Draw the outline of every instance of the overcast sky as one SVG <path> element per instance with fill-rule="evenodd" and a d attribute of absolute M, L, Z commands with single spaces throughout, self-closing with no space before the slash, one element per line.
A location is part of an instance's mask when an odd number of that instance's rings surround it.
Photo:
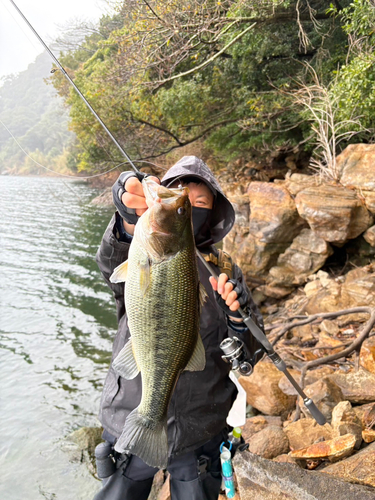
<path fill-rule="evenodd" d="M 108 6 L 105 0 L 13 0 L 34 28 L 48 45 L 61 33 L 59 26 L 66 25 L 78 19 L 83 20 L 97 21 L 102 15 L 108 12 Z M 33 62 L 38 55 L 44 51 L 43 47 L 9 0 L 0 0 L 0 77 L 25 70 L 29 64 Z"/>

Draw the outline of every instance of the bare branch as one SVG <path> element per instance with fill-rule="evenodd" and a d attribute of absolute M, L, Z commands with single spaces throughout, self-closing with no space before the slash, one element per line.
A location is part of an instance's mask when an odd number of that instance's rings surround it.
<path fill-rule="evenodd" d="M 148 0 L 143 0 L 143 1 L 150 10 L 155 17 L 162 23 L 164 24 L 165 23 L 163 19 L 162 20 L 150 5 L 147 1 Z"/>
<path fill-rule="evenodd" d="M 213 56 L 205 61 L 200 65 L 185 72 L 174 75 L 164 80 L 160 81 L 156 81 L 157 87 L 158 88 L 166 83 L 179 78 L 186 76 L 202 69 L 212 63 L 216 59 L 224 52 L 234 44 L 248 32 L 256 26 L 256 23 L 249 26 L 232 40 L 223 48 Z"/>
<path fill-rule="evenodd" d="M 178 144 L 172 146 L 165 150 L 161 151 L 154 155 L 149 155 L 145 157 L 141 158 L 142 159 L 156 158 L 167 154 L 177 148 L 186 146 L 195 142 L 202 138 L 215 128 L 231 123 L 237 122 L 237 119 L 229 119 L 213 124 L 201 132 L 197 135 L 190 139 L 185 141 L 178 141 Z M 154 125 L 150 124 L 151 128 Z"/>
<path fill-rule="evenodd" d="M 339 74 L 338 70 L 334 80 L 326 87 L 320 80 L 314 68 L 307 63 L 304 63 L 308 74 L 314 83 L 308 84 L 301 80 L 297 83 L 299 87 L 296 91 L 288 92 L 298 106 L 307 110 L 310 117 L 312 131 L 314 132 L 316 145 L 314 156 L 311 160 L 310 165 L 314 170 L 318 171 L 320 175 L 336 181 L 340 179 L 336 164 L 336 155 L 338 151 L 338 145 L 342 140 L 351 138 L 355 135 L 366 130 L 361 124 L 360 116 L 354 116 L 355 110 L 353 110 L 349 118 L 340 120 L 339 116 L 341 112 L 339 95 L 333 92 L 338 82 Z M 346 131 L 337 133 L 343 129 Z"/>
<path fill-rule="evenodd" d="M 375 310 L 372 308 L 362 308 L 367 309 L 367 313 L 371 315 L 358 337 L 344 350 L 334 354 L 305 363 L 302 369 L 301 374 L 301 380 L 302 388 L 304 385 L 304 380 L 306 373 L 309 368 L 315 367 L 347 356 L 360 347 L 365 339 L 368 337 L 375 323 Z M 346 311 L 341 311 L 341 313 L 346 314 L 350 314 Z"/>

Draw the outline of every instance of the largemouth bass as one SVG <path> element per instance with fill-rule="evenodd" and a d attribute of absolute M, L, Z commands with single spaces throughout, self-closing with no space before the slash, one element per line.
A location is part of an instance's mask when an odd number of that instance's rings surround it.
<path fill-rule="evenodd" d="M 147 178 L 142 181 L 146 199 L 154 204 L 138 220 L 127 261 L 116 268 L 110 280 L 114 282 L 125 281 L 125 303 L 131 337 L 114 361 L 113 367 L 124 379 L 132 379 L 141 373 L 142 385 L 142 398 L 139 406 L 128 415 L 123 431 L 115 446 L 117 452 L 127 451 L 139 457 L 150 466 L 166 468 L 168 457 L 167 424 L 167 410 L 179 376 L 183 370 L 199 371 L 205 368 L 205 352 L 199 332 L 200 307 L 204 300 L 205 292 L 199 281 L 195 246 L 191 218 L 191 207 L 187 188 L 168 189 Z"/>

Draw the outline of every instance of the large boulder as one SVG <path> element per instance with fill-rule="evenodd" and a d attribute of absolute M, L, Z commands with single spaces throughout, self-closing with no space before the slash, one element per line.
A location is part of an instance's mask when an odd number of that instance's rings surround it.
<path fill-rule="evenodd" d="M 375 144 L 354 144 L 348 146 L 336 159 L 337 168 L 340 174 L 340 183 L 345 186 L 357 190 L 359 196 L 363 198 L 367 209 L 373 214 L 375 214 L 375 179 L 374 175 L 375 167 Z"/>
<path fill-rule="evenodd" d="M 224 251 L 228 252 L 236 263 L 240 266 L 248 281 L 263 279 L 262 281 L 255 281 L 256 284 L 263 283 L 265 277 L 267 276 L 269 268 L 275 265 L 279 254 L 285 250 L 285 244 L 279 244 L 274 242 L 270 243 L 257 240 L 252 234 L 242 235 L 238 228 L 234 228 L 234 230 L 225 238 L 223 246 Z"/>
<path fill-rule="evenodd" d="M 372 266 L 355 269 L 348 272 L 345 276 L 342 286 L 341 294 L 345 302 L 349 304 L 349 307 L 362 306 L 375 306 L 375 275 Z"/>
<path fill-rule="evenodd" d="M 336 185 L 320 185 L 322 186 L 311 187 L 299 192 L 295 198 L 295 202 L 300 216 L 307 221 L 311 229 L 326 241 L 339 245 L 344 244 L 347 240 L 355 238 L 368 229 L 373 224 L 373 218 L 362 201 L 360 200 L 355 191 Z"/>
<path fill-rule="evenodd" d="M 301 191 L 309 187 L 314 187 L 322 185 L 322 181 L 319 176 L 309 175 L 297 173 L 293 173 L 292 175 L 287 175 L 285 179 L 285 183 L 284 184 L 287 189 L 292 195 L 294 197 Z"/>
<path fill-rule="evenodd" d="M 358 369 L 360 370 L 347 373 L 337 372 L 327 377 L 338 386 L 340 387 L 343 395 L 342 399 L 355 404 L 363 404 L 375 401 L 375 374 L 369 372 L 363 369 Z"/>
<path fill-rule="evenodd" d="M 344 186 L 353 187 L 362 191 L 370 191 L 375 192 L 375 179 L 374 175 L 375 167 L 375 144 L 351 144 L 336 158 L 336 165 L 337 169 L 340 173 L 340 181 Z"/>
<path fill-rule="evenodd" d="M 332 429 L 329 423 L 321 427 L 313 418 L 303 418 L 291 423 L 284 428 L 284 431 L 288 437 L 291 450 L 298 450 L 311 445 L 322 440 L 330 440 L 333 436 Z"/>
<path fill-rule="evenodd" d="M 250 204 L 248 195 L 247 195 L 245 186 L 241 184 L 235 183 L 231 183 L 226 186 L 226 196 L 230 199 L 235 211 L 235 224 L 236 228 L 240 228 L 247 233 L 248 231 L 250 212 Z"/>
<path fill-rule="evenodd" d="M 299 216 L 293 198 L 283 185 L 256 181 L 251 182 L 247 190 L 247 199 L 250 203 L 250 215 L 247 227 L 246 222 L 247 206 L 246 201 L 242 194 L 233 193 L 232 197 L 239 212 L 233 229 L 224 242 L 224 250 L 231 254 L 234 259 L 241 267 L 248 277 L 266 277 L 268 269 L 275 265 L 279 254 L 285 250 L 306 223 Z"/>
<path fill-rule="evenodd" d="M 293 198 L 285 187 L 281 184 L 258 182 L 251 182 L 247 191 L 250 201 L 251 213 L 250 211 L 249 231 L 259 241 L 270 243 L 282 243 L 287 246 L 295 237 L 306 223 L 299 216 Z"/>
<path fill-rule="evenodd" d="M 301 232 L 294 240 L 284 253 L 279 256 L 276 266 L 271 268 L 267 279 L 267 283 L 272 286 L 288 286 L 292 285 L 297 286 L 306 283 L 308 277 L 317 271 L 322 267 L 326 260 L 333 252 L 332 247 L 316 233 L 309 229 L 305 228 Z"/>
<path fill-rule="evenodd" d="M 370 337 L 364 341 L 361 347 L 360 352 L 360 365 L 370 372 L 375 374 L 375 337 Z"/>
<path fill-rule="evenodd" d="M 375 276 L 371 265 L 365 267 L 351 270 L 345 276 L 341 276 L 335 279 L 323 276 L 323 272 L 319 270 L 317 278 L 319 278 L 307 284 L 304 289 L 308 297 L 308 301 L 305 307 L 305 311 L 310 314 L 335 311 L 360 306 L 375 306 Z M 363 313 L 358 313 L 356 320 L 368 320 L 368 315 Z M 344 318 L 348 321 L 348 315 Z"/>
<path fill-rule="evenodd" d="M 339 477 L 347 481 L 375 487 L 375 469 L 374 465 L 375 461 L 375 443 L 368 446 L 356 454 L 340 462 L 330 465 L 321 471 L 335 477 Z M 375 499 L 375 489 L 372 494 Z M 351 499 L 351 496 L 346 496 L 346 498 Z"/>
<path fill-rule="evenodd" d="M 242 255 L 247 250 L 241 251 L 240 247 L 247 238 L 249 231 L 249 224 L 250 208 L 249 199 L 243 186 L 231 184 L 227 184 L 225 188 L 225 192 L 228 198 L 230 199 L 235 211 L 235 222 L 231 231 L 224 241 L 224 248 L 233 258 L 242 267 L 243 260 Z"/>
<path fill-rule="evenodd" d="M 265 458 L 271 459 L 276 457 L 289 451 L 289 443 L 288 438 L 281 427 L 270 425 L 252 436 L 249 443 L 249 451 Z"/>
<path fill-rule="evenodd" d="M 236 454 L 233 463 L 238 483 L 238 487 L 241 500 L 286 500 L 333 500 L 331 498 L 357 500 L 374 500 L 374 489 L 349 483 L 318 472 L 303 470 L 297 466 L 289 463 L 280 463 L 262 458 L 248 452 Z"/>
<path fill-rule="evenodd" d="M 245 389 L 247 397 L 247 403 L 249 404 L 264 414 L 275 416 L 284 414 L 294 408 L 296 400 L 296 396 L 285 395 L 280 389 L 278 384 L 283 374 L 278 370 L 274 364 L 266 361 L 260 361 L 255 365 L 253 373 L 248 377 L 243 376 L 238 379 L 240 383 Z"/>

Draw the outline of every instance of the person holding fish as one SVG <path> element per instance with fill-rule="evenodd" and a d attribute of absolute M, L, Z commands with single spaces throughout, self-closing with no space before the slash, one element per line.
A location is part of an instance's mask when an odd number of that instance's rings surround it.
<path fill-rule="evenodd" d="M 114 343 L 112 360 L 102 394 L 99 417 L 103 427 L 103 443 L 98 447 L 105 451 L 103 461 L 106 465 L 101 489 L 93 500 L 147 500 L 155 473 L 162 468 L 170 473 L 171 500 L 217 500 L 221 486 L 220 444 L 227 440 L 229 429 L 226 420 L 237 394 L 237 388 L 229 377 L 231 366 L 222 359 L 220 344 L 226 338 L 236 336 L 243 340 L 248 358 L 254 364 L 261 355 L 260 346 L 247 329 L 238 311 L 240 307 L 248 312 L 259 326 L 263 328 L 262 317 L 252 298 L 239 267 L 232 262 L 229 256 L 214 246 L 228 234 L 234 223 L 236 213 L 207 165 L 196 156 L 186 156 L 171 167 L 160 182 L 157 178 L 147 177 L 141 181 L 133 172 L 123 172 L 113 187 L 113 198 L 117 209 L 104 234 L 96 259 L 104 278 L 113 292 L 117 308 L 118 330 Z M 217 281 L 197 257 L 198 249 L 219 276 Z"/>

